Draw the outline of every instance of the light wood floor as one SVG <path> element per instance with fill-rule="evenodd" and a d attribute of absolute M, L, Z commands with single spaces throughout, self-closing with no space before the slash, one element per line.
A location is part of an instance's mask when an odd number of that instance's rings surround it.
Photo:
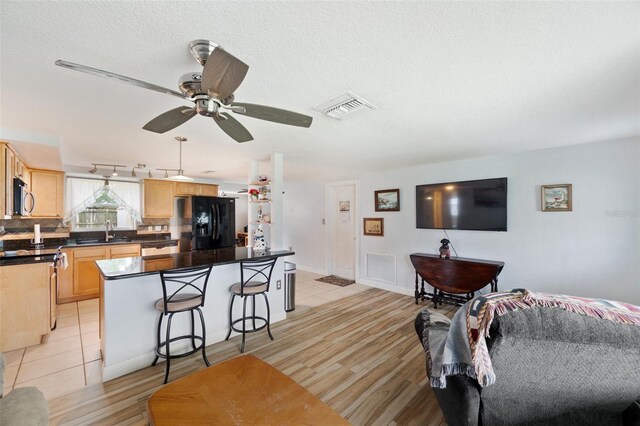
<path fill-rule="evenodd" d="M 272 331 L 276 340 L 271 342 L 264 332 L 248 336 L 246 350 L 281 370 L 321 399 L 354 425 L 414 425 L 444 425 L 443 415 L 429 386 L 425 372 L 425 358 L 413 327 L 413 319 L 422 306 L 415 305 L 413 298 L 375 289 L 370 290 L 322 306 L 291 314 L 287 320 L 274 324 Z M 109 424 L 147 424 L 145 406 L 147 398 L 162 385 L 164 364 L 160 364 L 102 384 L 91 385 L 81 390 L 53 400 L 49 402 L 51 424 Z M 207 355 L 211 363 L 219 362 L 239 355 L 239 336 L 228 341 L 214 344 L 207 348 Z M 172 361 L 170 380 L 175 380 L 205 367 L 202 358 L 196 354 L 190 357 Z M 451 317 L 457 308 L 445 307 L 437 310 Z"/>

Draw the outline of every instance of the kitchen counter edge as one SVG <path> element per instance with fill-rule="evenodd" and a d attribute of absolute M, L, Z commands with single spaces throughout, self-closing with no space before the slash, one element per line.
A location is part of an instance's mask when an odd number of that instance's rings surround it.
<path fill-rule="evenodd" d="M 101 275 L 104 280 L 116 280 L 130 278 L 140 276 L 157 274 L 161 271 L 178 270 L 194 267 L 210 265 L 217 266 L 238 263 L 242 261 L 263 258 L 292 256 L 296 252 L 287 250 L 269 251 L 263 253 L 249 253 L 246 247 L 240 248 L 218 249 L 196 251 L 172 254 L 158 255 L 101 260 L 95 261 Z M 179 266 L 158 270 L 148 271 L 131 269 L 135 267 L 144 267 L 144 261 L 166 259 L 172 258 Z M 118 265 L 125 268 L 129 267 L 130 269 L 124 270 L 106 269 L 110 266 L 116 266 Z M 231 250 L 235 251 L 235 255 L 231 258 L 229 257 Z M 225 255 L 222 259 L 216 257 L 219 253 Z M 194 254 L 199 257 L 194 261 L 193 258 Z"/>

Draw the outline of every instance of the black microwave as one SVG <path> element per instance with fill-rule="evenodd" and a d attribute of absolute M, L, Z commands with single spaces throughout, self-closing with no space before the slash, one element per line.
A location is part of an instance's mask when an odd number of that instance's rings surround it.
<path fill-rule="evenodd" d="M 35 199 L 32 193 L 28 191 L 28 185 L 19 178 L 13 178 L 13 214 L 21 216 L 29 216 L 35 207 Z"/>

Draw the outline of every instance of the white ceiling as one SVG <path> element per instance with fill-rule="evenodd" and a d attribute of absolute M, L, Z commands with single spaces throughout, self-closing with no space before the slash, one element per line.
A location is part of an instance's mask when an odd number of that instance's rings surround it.
<path fill-rule="evenodd" d="M 640 2 L 235 2 L 39 2 L 1 1 L 0 126 L 4 134 L 33 134 L 59 142 L 64 167 L 88 169 L 91 162 L 127 164 L 145 163 L 155 167 L 177 167 L 178 144 L 172 138 L 178 134 L 190 138 L 184 147 L 184 168 L 187 174 L 229 181 L 246 181 L 249 159 L 265 159 L 272 151 L 284 152 L 286 179 L 346 179 L 371 171 L 439 161 L 628 137 L 640 135 Z M 209 119 L 198 116 L 174 131 L 161 135 L 141 130 L 146 121 L 181 104 L 177 98 L 56 67 L 53 61 L 62 59 L 115 72 L 177 90 L 177 79 L 184 73 L 202 69 L 187 50 L 188 42 L 199 38 L 210 39 L 250 65 L 248 75 L 236 93 L 236 101 L 271 105 L 311 115 L 315 119 L 310 129 L 280 125 L 239 116 L 256 140 L 240 145 L 229 138 Z M 350 90 L 378 106 L 378 110 L 342 121 L 323 116 L 311 108 Z M 215 170 L 216 174 L 204 175 L 204 170 Z"/>

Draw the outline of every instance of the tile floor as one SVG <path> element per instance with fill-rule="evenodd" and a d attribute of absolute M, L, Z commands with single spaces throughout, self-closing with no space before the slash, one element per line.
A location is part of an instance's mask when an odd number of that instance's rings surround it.
<path fill-rule="evenodd" d="M 6 361 L 3 395 L 14 388 L 30 386 L 36 386 L 43 392 L 47 400 L 69 393 L 90 384 L 101 382 L 101 363 L 100 344 L 98 336 L 98 326 L 99 312 L 98 299 L 58 305 L 57 327 L 40 345 L 5 353 Z M 296 275 L 296 311 L 301 311 L 349 296 L 369 288 L 357 283 L 345 287 L 341 287 L 316 281 L 321 275 L 299 270 Z"/>
<path fill-rule="evenodd" d="M 58 305 L 57 327 L 44 340 L 40 345 L 5 353 L 6 363 L 3 393 L 5 394 L 13 388 L 36 386 L 43 392 L 47 400 L 57 397 L 91 384 L 101 382 L 101 359 L 99 347 L 98 328 L 99 310 L 98 299 Z"/>

